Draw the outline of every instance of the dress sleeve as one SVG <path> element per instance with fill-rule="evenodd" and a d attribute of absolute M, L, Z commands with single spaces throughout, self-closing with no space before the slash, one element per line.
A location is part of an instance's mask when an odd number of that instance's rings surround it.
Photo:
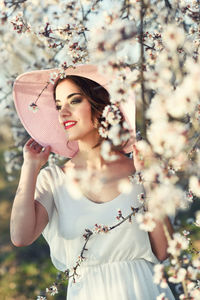
<path fill-rule="evenodd" d="M 49 220 L 51 220 L 54 208 L 54 201 L 51 184 L 51 176 L 49 168 L 48 167 L 41 170 L 37 178 L 36 184 L 35 195 L 35 200 L 39 202 L 43 205 L 46 210 L 48 214 Z"/>
<path fill-rule="evenodd" d="M 42 234 L 49 246 L 50 250 L 50 254 L 52 262 L 57 269 L 61 271 L 66 271 L 68 263 L 67 262 L 67 255 L 66 253 L 67 243 L 60 233 L 59 224 L 59 216 L 57 207 L 57 203 L 58 199 L 56 197 L 55 189 L 57 189 L 57 175 L 55 167 L 47 167 L 42 169 L 39 174 L 37 178 L 35 194 L 35 200 L 41 203 L 45 208 L 47 212 L 49 217 L 49 221 L 43 231 Z"/>

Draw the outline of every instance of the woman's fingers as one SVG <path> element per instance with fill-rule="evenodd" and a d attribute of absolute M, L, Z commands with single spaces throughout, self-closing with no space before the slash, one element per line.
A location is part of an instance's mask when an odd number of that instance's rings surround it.
<path fill-rule="evenodd" d="M 26 142 L 25 147 L 25 149 L 30 152 L 30 150 L 33 154 L 33 152 L 37 153 L 41 153 L 41 152 L 47 155 L 49 155 L 50 151 L 51 151 L 51 147 L 49 146 L 44 147 L 37 142 L 32 138 L 31 138 Z"/>
<path fill-rule="evenodd" d="M 52 147 L 48 146 L 44 148 L 44 153 L 49 153 L 51 149 L 51 148 Z"/>
<path fill-rule="evenodd" d="M 33 146 L 33 149 L 36 150 L 37 153 L 40 153 L 43 147 L 40 145 L 37 145 Z"/>
<path fill-rule="evenodd" d="M 24 145 L 29 146 L 33 143 L 34 139 L 32 138 L 30 138 L 26 143 L 26 144 Z"/>
<path fill-rule="evenodd" d="M 38 143 L 32 138 L 30 138 L 26 144 L 26 147 L 28 147 L 34 150 L 38 153 L 40 153 L 44 147 L 42 146 Z"/>
<path fill-rule="evenodd" d="M 50 152 L 51 147 L 50 146 L 44 147 L 35 141 L 34 139 L 30 138 L 25 145 L 23 150 L 24 161 L 30 162 L 30 161 L 35 163 L 38 164 L 39 168 L 41 168 L 47 162 Z"/>
<path fill-rule="evenodd" d="M 32 148 L 37 152 L 35 153 L 39 153 L 41 152 L 45 154 L 49 154 L 51 149 L 51 147 L 49 146 L 44 147 L 39 144 L 35 142 L 35 143 L 32 144 L 31 147 Z"/>

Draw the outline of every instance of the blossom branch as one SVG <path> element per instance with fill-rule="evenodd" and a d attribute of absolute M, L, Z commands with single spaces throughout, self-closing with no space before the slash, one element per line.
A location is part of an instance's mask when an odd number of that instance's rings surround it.
<path fill-rule="evenodd" d="M 196 146 L 200 140 L 200 134 L 199 134 L 195 141 L 188 152 L 187 155 L 188 156 L 195 150 Z"/>
<path fill-rule="evenodd" d="M 172 9 L 171 3 L 167 0 L 165 0 L 165 4 L 167 8 Z"/>
<path fill-rule="evenodd" d="M 99 3 L 103 1 L 104 0 L 96 0 L 92 5 L 91 9 L 90 7 L 85 13 L 83 9 L 82 3 L 81 2 L 82 11 L 83 21 L 88 21 L 88 15 L 92 12 L 90 11 L 94 11 L 96 7 Z"/>
<path fill-rule="evenodd" d="M 13 6 L 18 7 L 20 7 L 18 6 L 26 2 L 28 0 L 4 0 L 4 4 L 10 8 Z"/>
<path fill-rule="evenodd" d="M 130 0 L 124 0 L 124 2 L 122 6 L 123 6 L 122 13 L 121 17 L 123 18 L 121 19 L 126 19 L 127 18 L 128 20 L 130 13 L 130 6 L 131 8 Z M 124 12 L 126 12 L 126 15 L 123 17 Z"/>

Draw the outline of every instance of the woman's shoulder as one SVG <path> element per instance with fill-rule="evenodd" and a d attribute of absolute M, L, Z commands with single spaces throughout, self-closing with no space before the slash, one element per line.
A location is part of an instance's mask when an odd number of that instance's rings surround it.
<path fill-rule="evenodd" d="M 40 170 L 40 176 L 43 176 L 49 178 L 55 178 L 53 177 L 58 176 L 59 173 L 63 172 L 62 169 L 62 167 L 61 167 L 56 164 L 51 164 L 53 165 L 49 165 L 44 167 Z"/>

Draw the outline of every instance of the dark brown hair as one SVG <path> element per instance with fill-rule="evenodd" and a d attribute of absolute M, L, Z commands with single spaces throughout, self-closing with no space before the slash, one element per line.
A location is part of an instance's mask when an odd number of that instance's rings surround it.
<path fill-rule="evenodd" d="M 68 75 L 63 78 L 59 78 L 54 85 L 54 99 L 56 99 L 55 95 L 56 89 L 57 86 L 64 80 L 70 80 L 79 87 L 82 92 L 84 93 L 88 100 L 91 106 L 92 119 L 93 125 L 96 118 L 98 122 L 98 129 L 101 125 L 101 121 L 106 120 L 102 116 L 103 111 L 105 107 L 106 106 L 111 104 L 110 101 L 110 96 L 107 90 L 102 86 L 96 82 L 90 79 L 84 77 L 73 75 Z M 108 140 L 110 141 L 112 146 L 112 150 L 117 151 L 124 152 L 122 151 L 123 147 L 127 144 L 127 142 L 122 144 L 118 146 L 114 146 L 112 142 L 109 138 L 104 138 L 100 136 L 98 143 L 92 148 L 94 148 L 98 146 L 102 143 L 103 140 Z M 124 118 L 121 112 L 120 111 L 121 119 L 120 123 L 121 127 L 124 120 Z"/>

